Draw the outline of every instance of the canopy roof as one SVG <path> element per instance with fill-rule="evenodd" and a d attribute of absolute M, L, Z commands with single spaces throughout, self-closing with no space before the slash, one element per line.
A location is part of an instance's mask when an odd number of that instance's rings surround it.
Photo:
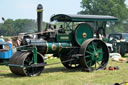
<path fill-rule="evenodd" d="M 116 17 L 112 16 L 96 15 L 77 15 L 63 14 L 58 14 L 53 16 L 52 16 L 50 20 L 53 21 L 57 20 L 55 21 L 65 22 L 81 22 L 94 21 L 117 21 L 118 19 Z"/>

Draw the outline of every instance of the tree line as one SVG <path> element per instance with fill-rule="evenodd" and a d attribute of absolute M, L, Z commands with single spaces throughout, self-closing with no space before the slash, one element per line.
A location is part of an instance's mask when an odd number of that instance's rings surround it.
<path fill-rule="evenodd" d="M 0 35 L 9 36 L 14 36 L 20 34 L 18 33 L 27 32 L 32 32 L 37 30 L 36 21 L 31 19 L 17 19 L 15 20 L 11 19 L 7 19 L 7 21 L 6 19 L 4 23 L 0 23 Z"/>
<path fill-rule="evenodd" d="M 12 19 L 8 19 L 6 20 L 2 23 L 0 23 L 0 35 L 7 36 L 15 36 L 19 34 L 20 33 L 26 33 L 37 32 L 37 24 L 36 20 L 30 19 L 18 19 L 14 20 Z M 47 24 L 44 22 L 41 23 L 43 24 L 42 31 L 45 26 Z"/>

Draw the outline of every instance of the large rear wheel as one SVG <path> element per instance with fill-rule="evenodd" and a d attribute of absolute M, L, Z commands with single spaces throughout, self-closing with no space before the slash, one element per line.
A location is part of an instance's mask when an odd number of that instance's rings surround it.
<path fill-rule="evenodd" d="M 89 39 L 84 42 L 83 43 L 81 46 L 80 50 L 80 54 L 82 54 L 84 55 L 80 57 L 80 61 L 81 65 L 83 68 L 83 70 L 87 71 L 91 71 L 95 70 L 104 69 L 106 66 L 108 62 L 109 58 L 109 54 L 108 49 L 105 43 L 102 41 L 98 39 Z"/>

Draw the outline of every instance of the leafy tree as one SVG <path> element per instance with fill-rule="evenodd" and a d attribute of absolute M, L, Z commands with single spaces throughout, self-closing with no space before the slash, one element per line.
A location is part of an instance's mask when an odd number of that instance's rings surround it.
<path fill-rule="evenodd" d="M 16 34 L 18 34 L 24 32 L 34 32 L 36 29 L 36 24 L 35 20 L 27 19 L 17 19 L 16 21 L 15 19 L 14 25 L 14 29 Z"/>
<path fill-rule="evenodd" d="M 7 30 L 5 25 L 1 24 L 0 25 L 0 36 L 3 35 L 7 35 Z"/>
<path fill-rule="evenodd" d="M 78 13 L 81 14 L 85 14 L 100 15 L 109 15 L 117 17 L 119 20 L 120 21 L 115 24 L 117 25 L 118 23 L 118 27 L 113 26 L 113 29 L 111 30 L 118 32 L 122 32 L 123 29 L 124 32 L 124 27 L 122 22 L 126 20 L 128 17 L 128 9 L 125 3 L 125 0 L 82 0 L 81 5 L 81 7 L 84 9 Z M 120 30 L 116 31 L 117 29 L 122 29 Z"/>

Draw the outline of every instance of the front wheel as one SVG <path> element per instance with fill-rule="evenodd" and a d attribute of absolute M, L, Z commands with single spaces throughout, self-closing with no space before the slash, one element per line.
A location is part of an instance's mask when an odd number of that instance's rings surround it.
<path fill-rule="evenodd" d="M 10 69 L 12 73 L 19 75 L 26 76 L 36 76 L 41 75 L 39 74 L 43 71 L 44 67 L 45 66 L 37 67 L 28 67 L 34 64 L 34 60 L 33 53 L 31 52 L 25 52 L 20 51 L 16 52 L 11 58 L 10 57 L 9 64 L 12 65 L 14 66 L 9 66 Z M 37 64 L 45 63 L 44 62 L 44 61 L 41 54 L 39 52 L 37 55 Z"/>

